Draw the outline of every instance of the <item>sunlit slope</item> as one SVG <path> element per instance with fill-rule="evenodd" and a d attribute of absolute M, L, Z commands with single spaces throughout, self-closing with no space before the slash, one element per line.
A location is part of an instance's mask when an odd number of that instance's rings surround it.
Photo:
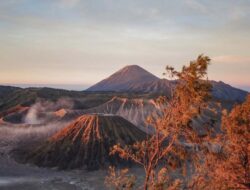
<path fill-rule="evenodd" d="M 119 116 L 103 115 L 98 115 L 94 114 L 92 115 L 84 115 L 78 118 L 67 127 L 58 132 L 47 141 L 28 156 L 26 160 L 39 166 L 48 167 L 58 167 L 62 169 L 83 168 L 90 169 L 97 169 L 103 167 L 108 163 L 114 164 L 120 161 L 116 156 L 110 156 L 109 153 L 111 147 L 116 144 L 121 144 L 122 146 L 146 139 L 146 134 L 133 125 L 133 124 Z"/>

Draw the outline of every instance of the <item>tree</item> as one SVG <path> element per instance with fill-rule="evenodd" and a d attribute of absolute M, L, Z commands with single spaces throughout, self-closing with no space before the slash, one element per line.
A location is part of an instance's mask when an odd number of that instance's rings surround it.
<path fill-rule="evenodd" d="M 203 110 L 207 108 L 210 97 L 211 85 L 207 79 L 207 68 L 210 62 L 210 58 L 200 54 L 197 59 L 190 62 L 189 66 L 184 66 L 180 72 L 176 71 L 173 67 L 166 66 L 166 73 L 172 78 L 178 79 L 177 85 L 175 86 L 171 98 L 167 101 L 166 97 L 161 97 L 157 100 L 163 104 L 167 105 L 161 118 L 157 119 L 149 118 L 149 123 L 155 128 L 155 133 L 151 135 L 148 135 L 147 139 L 141 142 L 138 142 L 131 146 L 122 147 L 119 145 L 115 145 L 110 154 L 117 154 L 124 159 L 131 160 L 144 167 L 145 177 L 143 186 L 144 190 L 151 188 L 154 189 L 176 188 L 182 184 L 179 178 L 178 180 L 171 178 L 170 173 L 179 165 L 185 162 L 188 153 L 185 148 L 184 143 L 199 143 L 200 139 L 197 134 L 192 128 L 192 119 L 201 114 Z M 182 167 L 184 172 L 185 167 Z"/>
<path fill-rule="evenodd" d="M 206 160 L 201 170 L 199 180 L 196 179 L 196 189 L 226 189 L 250 189 L 250 94 L 244 103 L 240 105 L 236 105 L 229 114 L 225 110 L 222 119 L 222 125 L 223 133 L 216 138 L 210 142 L 214 144 L 220 145 L 220 151 L 208 152 L 206 155 Z"/>
<path fill-rule="evenodd" d="M 107 176 L 105 180 L 105 184 L 109 187 L 114 187 L 115 189 L 116 190 L 120 190 L 122 189 L 127 190 L 131 190 L 135 184 L 136 178 L 134 175 L 128 175 L 128 169 L 126 168 L 118 171 L 117 172 L 113 166 L 109 167 L 109 176 Z"/>

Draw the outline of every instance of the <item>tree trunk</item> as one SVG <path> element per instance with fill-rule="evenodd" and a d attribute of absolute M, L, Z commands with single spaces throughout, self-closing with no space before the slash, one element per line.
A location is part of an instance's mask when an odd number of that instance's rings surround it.
<path fill-rule="evenodd" d="M 148 188 L 149 174 L 146 174 L 146 177 L 144 183 L 144 190 L 147 190 Z"/>

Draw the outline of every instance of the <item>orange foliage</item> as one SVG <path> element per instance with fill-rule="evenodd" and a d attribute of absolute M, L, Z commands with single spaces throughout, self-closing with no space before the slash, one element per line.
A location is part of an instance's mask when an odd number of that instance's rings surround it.
<path fill-rule="evenodd" d="M 209 57 L 201 55 L 196 60 L 190 62 L 189 66 L 183 67 L 181 72 L 177 72 L 171 67 L 167 67 L 166 69 L 169 75 L 178 79 L 179 81 L 177 86 L 174 91 L 170 100 L 167 102 L 165 97 L 161 97 L 158 101 L 167 105 L 167 107 L 164 111 L 163 117 L 156 120 L 149 118 L 149 122 L 155 129 L 155 133 L 147 138 L 147 140 L 140 142 L 138 142 L 131 146 L 127 146 L 124 148 L 119 145 L 114 146 L 114 147 L 110 154 L 118 154 L 122 158 L 131 160 L 143 166 L 145 173 L 145 178 L 143 186 L 144 189 L 174 189 L 181 185 L 180 179 L 173 179 L 169 174 L 177 168 L 178 163 L 183 163 L 187 153 L 180 139 L 185 139 L 186 142 L 196 143 L 200 141 L 196 133 L 192 130 L 191 123 L 193 118 L 201 113 L 205 109 L 207 108 L 207 102 L 210 97 L 211 84 L 206 79 L 206 73 L 207 67 L 210 62 Z M 166 165 L 162 169 L 162 164 Z"/>
<path fill-rule="evenodd" d="M 228 115 L 225 111 L 222 117 L 222 128 L 224 133 L 218 136 L 218 137 L 209 141 L 212 143 L 217 144 L 221 146 L 221 151 L 217 152 L 208 152 L 205 158 L 205 162 L 199 170 L 199 175 L 193 180 L 192 189 L 235 189 L 250 189 L 250 94 L 244 103 L 240 105 L 236 105 Z"/>

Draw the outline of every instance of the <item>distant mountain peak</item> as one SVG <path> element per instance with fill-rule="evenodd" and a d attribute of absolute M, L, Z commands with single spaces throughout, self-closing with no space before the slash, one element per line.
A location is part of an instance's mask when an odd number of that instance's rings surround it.
<path fill-rule="evenodd" d="M 138 65 L 134 65 L 136 64 L 132 65 L 127 65 L 123 67 L 123 69 L 128 68 L 139 68 L 144 69 Z"/>
<path fill-rule="evenodd" d="M 138 76 L 149 77 L 153 79 L 159 79 L 151 73 L 146 70 L 143 68 L 137 65 L 128 65 L 124 67 L 116 72 L 112 75 L 110 76 L 114 76 L 116 74 L 122 74 L 120 73 L 126 74 L 131 76 L 130 77 L 136 77 L 134 76 L 132 76 L 131 75 L 136 74 L 136 76 Z"/>
<path fill-rule="evenodd" d="M 120 68 L 120 72 L 122 70 L 143 70 L 147 72 L 147 71 L 138 65 L 128 65 L 124 66 L 121 70 Z"/>
<path fill-rule="evenodd" d="M 113 74 L 107 78 L 101 81 L 88 89 L 86 90 L 89 91 L 121 91 L 129 89 L 134 85 L 138 85 L 146 82 L 150 82 L 154 81 L 159 80 L 159 78 L 137 65 L 127 65 Z"/>
<path fill-rule="evenodd" d="M 177 80 L 173 81 L 165 79 L 160 79 L 152 74 L 141 67 L 137 65 L 127 65 L 112 75 L 96 84 L 88 89 L 86 91 L 106 91 L 129 92 L 152 93 L 157 93 L 164 94 L 168 96 L 171 95 L 172 90 L 177 83 Z M 233 101 L 241 102 L 245 100 L 245 98 L 248 93 L 247 92 L 233 87 L 221 81 L 217 82 L 215 81 L 211 81 L 213 88 L 212 94 L 215 97 L 222 100 Z"/>

